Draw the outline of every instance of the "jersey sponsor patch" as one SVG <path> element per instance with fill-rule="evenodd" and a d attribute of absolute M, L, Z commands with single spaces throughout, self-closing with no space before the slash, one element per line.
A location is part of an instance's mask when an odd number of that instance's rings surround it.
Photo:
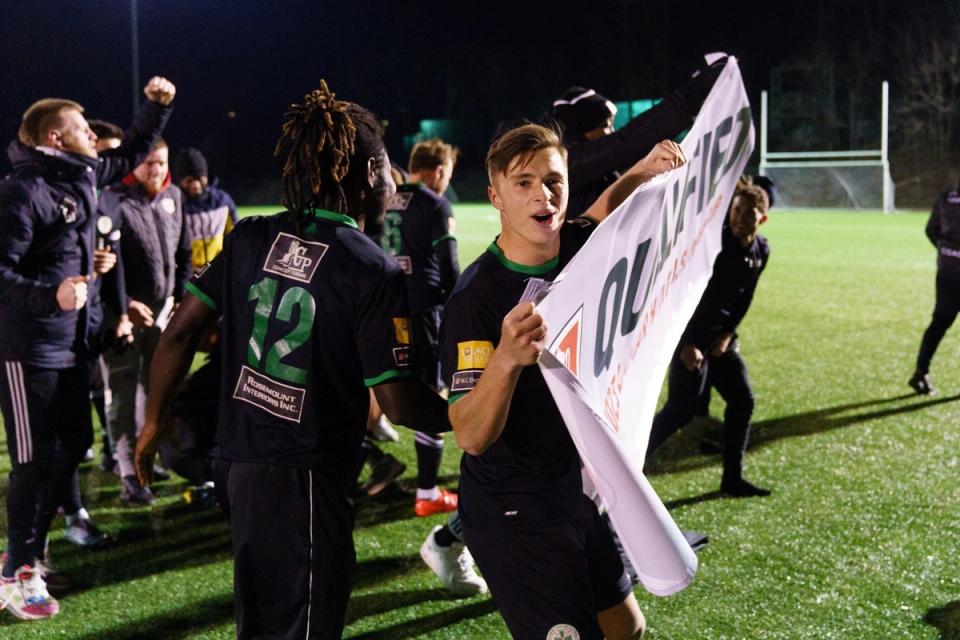
<path fill-rule="evenodd" d="M 260 374 L 244 365 L 241 369 L 240 375 L 233 394 L 233 398 L 249 403 L 273 415 L 292 422 L 300 423 L 304 403 L 305 389 L 281 384 L 264 375 Z"/>
<path fill-rule="evenodd" d="M 546 640 L 580 640 L 580 635 L 576 628 L 568 624 L 559 624 L 552 627 L 547 633 Z"/>
<path fill-rule="evenodd" d="M 401 211 L 407 209 L 414 195 L 414 192 L 401 191 L 397 191 L 388 202 L 387 210 L 396 210 Z"/>
<path fill-rule="evenodd" d="M 280 232 L 277 236 L 268 255 L 263 267 L 264 271 L 272 273 L 305 283 L 309 283 L 315 273 L 320 261 L 324 256 L 328 248 L 326 244 L 318 242 L 309 242 L 292 235 Z"/>
<path fill-rule="evenodd" d="M 458 371 L 453 374 L 451 383 L 450 393 L 465 392 L 469 391 L 476 387 L 483 372 L 483 369 L 472 369 L 470 370 Z"/>
<path fill-rule="evenodd" d="M 395 362 L 398 367 L 405 367 L 409 366 L 411 358 L 411 351 L 410 347 L 393 347 L 393 353 Z"/>
<path fill-rule="evenodd" d="M 392 318 L 394 329 L 396 342 L 402 345 L 409 345 L 411 342 L 410 332 L 411 334 L 411 322 L 409 317 L 395 317 Z"/>
<path fill-rule="evenodd" d="M 487 341 L 467 341 L 458 343 L 458 359 L 457 370 L 460 371 L 468 369 L 484 369 L 487 365 L 490 358 L 494 350 L 493 342 Z"/>

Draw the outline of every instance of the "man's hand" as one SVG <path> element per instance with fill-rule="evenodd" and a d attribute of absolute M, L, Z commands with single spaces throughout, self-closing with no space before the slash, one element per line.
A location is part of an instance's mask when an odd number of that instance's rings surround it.
<path fill-rule="evenodd" d="M 723 354 L 728 350 L 733 337 L 733 333 L 725 333 L 715 341 L 709 352 L 710 356 L 715 357 L 721 356 Z"/>
<path fill-rule="evenodd" d="M 87 301 L 87 286 L 90 276 L 71 276 L 63 280 L 58 287 L 56 293 L 56 300 L 61 310 L 66 311 L 72 311 L 82 309 Z"/>
<path fill-rule="evenodd" d="M 154 325 L 154 316 L 152 311 L 149 306 L 141 302 L 131 299 L 128 304 L 128 316 L 133 325 L 139 327 L 150 327 Z"/>
<path fill-rule="evenodd" d="M 144 93 L 148 100 L 164 105 L 169 105 L 174 99 L 176 92 L 176 88 L 174 84 L 165 78 L 159 76 L 155 76 L 149 80 L 144 89 Z"/>
<path fill-rule="evenodd" d="M 117 343 L 127 344 L 128 345 L 133 343 L 134 339 L 132 331 L 134 326 L 127 314 L 123 314 L 119 318 L 115 328 L 115 339 Z"/>
<path fill-rule="evenodd" d="M 687 160 L 680 146 L 671 140 L 663 140 L 654 147 L 641 162 L 644 170 L 648 178 L 652 178 L 663 173 L 677 168 L 686 164 Z"/>
<path fill-rule="evenodd" d="M 703 353 L 696 347 L 692 345 L 684 345 L 679 352 L 680 359 L 686 369 L 691 372 L 700 370 L 703 364 L 704 358 Z"/>
<path fill-rule="evenodd" d="M 505 317 L 502 324 L 501 338 L 496 350 L 512 366 L 523 367 L 535 364 L 538 360 L 543 349 L 547 331 L 546 324 L 532 302 L 522 302 L 514 307 Z"/>
<path fill-rule="evenodd" d="M 109 248 L 103 249 L 94 249 L 93 264 L 95 273 L 102 275 L 114 268 L 117 262 L 117 255 Z"/>

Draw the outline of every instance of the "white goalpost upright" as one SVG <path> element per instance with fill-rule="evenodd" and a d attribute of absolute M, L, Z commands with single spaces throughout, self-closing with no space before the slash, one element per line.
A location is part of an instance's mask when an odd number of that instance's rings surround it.
<path fill-rule="evenodd" d="M 876 188 L 867 187 L 867 191 L 881 191 L 879 201 L 884 212 L 894 211 L 895 186 L 890 176 L 888 153 L 889 88 L 888 81 L 883 81 L 881 100 L 881 149 L 872 149 L 833 151 L 785 151 L 771 152 L 768 148 L 768 95 L 765 89 L 761 95 L 761 133 L 759 175 L 770 176 L 777 183 L 787 205 L 791 195 L 787 184 L 781 185 L 777 179 L 778 174 L 785 175 L 784 170 L 792 171 L 792 176 L 798 176 L 816 171 L 821 174 L 820 184 L 808 183 L 804 185 L 803 179 L 792 179 L 792 185 L 803 184 L 803 188 L 795 187 L 797 191 L 822 187 L 824 181 L 843 193 L 852 208 L 867 208 L 874 198 L 864 196 L 864 188 L 856 173 L 856 168 L 866 169 L 871 174 L 870 168 L 881 174 Z M 815 193 L 806 193 L 803 202 L 815 202 Z M 807 204 L 804 206 L 819 206 L 816 204 Z"/>

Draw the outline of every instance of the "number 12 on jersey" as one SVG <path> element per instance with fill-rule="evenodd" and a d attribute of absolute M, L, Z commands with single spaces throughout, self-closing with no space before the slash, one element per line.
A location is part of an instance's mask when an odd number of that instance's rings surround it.
<path fill-rule="evenodd" d="M 278 288 L 278 281 L 271 277 L 266 277 L 251 286 L 248 295 L 248 301 L 256 301 L 253 326 L 247 349 L 247 362 L 249 366 L 263 371 L 268 375 L 291 383 L 302 384 L 306 381 L 307 373 L 305 369 L 284 363 L 284 359 L 310 339 L 312 333 L 316 311 L 316 302 L 307 290 L 297 285 L 285 290 L 274 312 L 274 304 Z M 294 319 L 294 307 L 298 309 L 296 325 L 282 338 L 275 341 L 264 359 L 264 343 L 268 329 L 274 320 L 289 323 Z"/>

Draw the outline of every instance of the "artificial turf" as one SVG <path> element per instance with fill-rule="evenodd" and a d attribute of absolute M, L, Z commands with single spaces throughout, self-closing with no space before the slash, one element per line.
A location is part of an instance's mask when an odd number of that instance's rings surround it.
<path fill-rule="evenodd" d="M 764 231 L 771 241 L 772 257 L 739 335 L 758 401 L 745 476 L 775 492 L 769 498 L 732 500 L 719 496 L 719 455 L 701 452 L 701 436 L 713 434 L 723 413 L 722 399 L 714 397 L 710 418 L 699 419 L 662 448 L 647 473 L 680 526 L 708 533 L 711 543 L 699 553 L 700 569 L 691 587 L 667 599 L 636 591 L 648 621 L 648 639 L 960 639 L 960 424 L 960 370 L 957 333 L 946 336 L 930 371 L 940 395 L 915 397 L 905 384 L 933 303 L 934 251 L 923 236 L 924 214 L 773 210 Z M 110 549 L 83 551 L 62 540 L 62 525 L 56 523 L 50 549 L 56 565 L 76 580 L 76 587 L 61 598 L 62 613 L 49 621 L 21 623 L 0 612 L 0 638 L 233 638 L 232 576 L 227 527 L 216 512 L 186 506 L 180 498 L 181 482 L 159 483 L 157 507 L 132 509 L 120 506 L 117 479 L 87 465 L 81 470 L 86 503 L 97 522 L 117 539 Z M 411 433 L 403 430 L 401 442 L 383 447 L 409 466 L 397 489 L 358 504 L 356 538 L 358 565 L 345 638 L 502 638 L 507 633 L 488 596 L 460 600 L 445 595 L 417 552 L 429 529 L 444 517 L 416 518 L 412 514 L 415 460 Z M 458 238 L 464 266 L 484 249 L 499 225 L 489 206 L 457 205 Z M 459 453 L 449 437 L 442 470 L 444 483 L 455 487 Z M 269 576 L 279 589 L 284 589 L 284 576 Z"/>

